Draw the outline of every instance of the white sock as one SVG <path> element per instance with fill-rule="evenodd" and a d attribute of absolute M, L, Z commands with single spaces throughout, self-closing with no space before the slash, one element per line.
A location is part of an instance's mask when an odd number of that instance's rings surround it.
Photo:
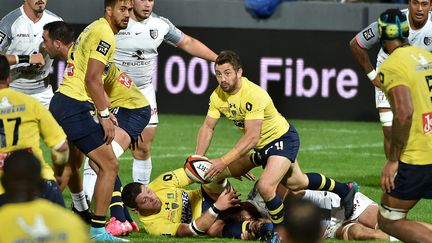
<path fill-rule="evenodd" d="M 94 193 L 94 189 L 97 178 L 97 174 L 95 172 L 89 165 L 89 160 L 86 156 L 84 163 L 83 187 L 85 194 L 91 202 L 92 198 L 92 197 Z M 123 149 L 116 141 L 112 141 L 111 146 L 112 144 L 113 151 L 117 159 L 118 158 L 124 153 Z"/>
<path fill-rule="evenodd" d="M 84 161 L 83 181 L 83 187 L 85 194 L 87 197 L 90 202 L 94 193 L 94 189 L 97 178 L 97 174 L 95 172 L 89 165 L 89 159 L 86 157 Z"/>
<path fill-rule="evenodd" d="M 151 157 L 150 157 L 146 160 L 141 160 L 133 159 L 133 165 L 132 174 L 134 182 L 139 182 L 147 186 L 150 182 L 152 168 L 152 164 Z"/>
<path fill-rule="evenodd" d="M 71 191 L 71 197 L 73 201 L 74 207 L 76 209 L 80 212 L 81 212 L 88 209 L 89 207 L 86 200 L 85 196 L 84 191 L 82 191 L 78 193 L 72 193 Z"/>

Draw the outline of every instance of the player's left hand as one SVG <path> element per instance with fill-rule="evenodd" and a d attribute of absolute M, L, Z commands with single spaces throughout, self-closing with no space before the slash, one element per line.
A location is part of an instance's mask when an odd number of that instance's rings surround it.
<path fill-rule="evenodd" d="M 384 167 L 381 174 L 381 187 L 384 193 L 385 192 L 389 193 L 395 188 L 394 179 L 395 178 L 398 168 L 399 164 L 398 161 L 387 161 L 387 162 Z"/>
<path fill-rule="evenodd" d="M 212 178 L 212 179 L 223 171 L 227 166 L 220 158 L 218 158 L 216 159 L 210 160 L 210 161 L 212 164 L 206 173 L 205 176 L 206 180 L 208 178 Z"/>
<path fill-rule="evenodd" d="M 109 114 L 110 118 L 111 122 L 112 121 L 114 125 L 118 127 L 118 121 L 114 114 L 110 112 Z"/>

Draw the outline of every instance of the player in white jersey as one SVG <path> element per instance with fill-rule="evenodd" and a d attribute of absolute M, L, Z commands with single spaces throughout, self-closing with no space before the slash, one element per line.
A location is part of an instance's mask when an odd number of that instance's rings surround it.
<path fill-rule="evenodd" d="M 166 18 L 159 16 L 152 12 L 154 4 L 154 0 L 135 0 L 127 29 L 120 31 L 116 36 L 116 42 L 115 63 L 121 70 L 127 73 L 149 101 L 151 108 L 151 117 L 148 125 L 141 134 L 143 140 L 133 152 L 133 177 L 134 181 L 149 185 L 152 166 L 151 156 L 150 153 L 152 141 L 156 133 L 156 129 L 158 122 L 158 114 L 155 90 L 152 83 L 156 68 L 155 63 L 158 53 L 157 49 L 163 41 L 179 48 L 194 56 L 202 58 L 209 61 L 215 61 L 217 56 L 216 54 L 200 41 L 185 34 L 177 28 Z M 84 182 L 94 174 L 87 165 L 84 174 Z"/>
<path fill-rule="evenodd" d="M 391 110 L 390 105 L 383 91 L 379 88 L 380 84 L 380 80 L 377 74 L 378 72 L 372 65 L 368 55 L 368 50 L 379 44 L 378 31 L 378 23 L 375 21 L 356 35 L 350 42 L 350 48 L 356 60 L 361 66 L 371 81 L 375 86 L 375 95 L 376 107 L 378 110 L 383 129 L 384 139 L 384 148 L 387 159 L 388 158 L 390 146 L 390 142 L 392 131 L 392 126 L 393 114 Z M 408 9 L 401 10 L 407 17 L 409 24 L 409 33 L 408 40 L 411 45 L 425 48 L 430 51 L 432 51 L 432 17 L 429 11 L 432 6 L 431 0 L 408 0 Z M 388 54 L 381 48 L 378 54 L 377 59 L 376 68 L 378 69 L 382 62 L 387 58 Z"/>
<path fill-rule="evenodd" d="M 46 9 L 47 0 L 25 0 L 22 6 L 14 10 L 0 20 L 0 53 L 5 54 L 11 67 L 11 73 L 13 81 L 10 85 L 11 88 L 32 96 L 41 102 L 47 109 L 53 94 L 48 75 L 53 61 L 41 47 L 43 30 L 43 26 L 48 23 L 62 19 Z"/>

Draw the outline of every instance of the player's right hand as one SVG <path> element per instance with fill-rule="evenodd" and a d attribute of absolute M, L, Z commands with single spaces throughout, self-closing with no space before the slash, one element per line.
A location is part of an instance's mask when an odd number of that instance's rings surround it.
<path fill-rule="evenodd" d="M 42 54 L 40 53 L 33 53 L 35 54 L 31 54 L 30 60 L 30 64 L 41 66 L 44 66 L 45 64 L 45 60 Z"/>
<path fill-rule="evenodd" d="M 104 140 L 108 146 L 113 140 L 115 135 L 115 126 L 112 120 L 108 118 L 102 118 L 98 116 L 99 121 L 103 128 L 104 132 Z"/>
<path fill-rule="evenodd" d="M 382 89 L 382 85 L 379 75 L 377 75 L 374 80 L 371 80 L 372 84 L 378 88 Z"/>
<path fill-rule="evenodd" d="M 241 204 L 239 204 L 241 200 L 239 199 L 240 193 L 239 194 L 236 190 L 230 189 L 225 189 L 220 195 L 215 203 L 216 208 L 222 211 L 235 206 L 239 206 Z"/>

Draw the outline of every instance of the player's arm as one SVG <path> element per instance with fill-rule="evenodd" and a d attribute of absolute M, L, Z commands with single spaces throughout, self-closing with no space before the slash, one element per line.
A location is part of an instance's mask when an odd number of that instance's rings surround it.
<path fill-rule="evenodd" d="M 196 236 L 201 234 L 205 234 L 210 228 L 217 218 L 219 212 L 238 205 L 240 203 L 240 199 L 238 199 L 239 194 L 234 190 L 224 190 L 218 198 L 211 208 L 204 212 L 200 217 L 188 224 L 183 223 L 179 225 L 178 230 L 177 228 L 176 236 L 183 237 L 192 236 Z"/>
<path fill-rule="evenodd" d="M 106 144 L 110 144 L 114 138 L 115 132 L 115 128 L 113 123 L 110 118 L 108 109 L 109 107 L 109 101 L 107 101 L 105 91 L 103 86 L 102 75 L 104 71 L 105 67 L 104 63 L 98 60 L 93 58 L 89 58 L 86 75 L 85 76 L 85 82 L 86 86 L 95 105 L 98 112 L 98 117 L 101 124 L 104 130 Z"/>
<path fill-rule="evenodd" d="M 200 155 L 205 155 L 211 143 L 212 138 L 213 136 L 214 130 L 218 121 L 218 119 L 211 117 L 207 115 L 203 123 L 198 132 L 196 145 L 195 154 Z"/>
<path fill-rule="evenodd" d="M 371 81 L 375 86 L 380 87 L 380 81 L 376 71 L 372 64 L 368 55 L 368 49 L 373 45 L 378 44 L 378 36 L 377 32 L 376 21 L 369 26 L 357 34 L 349 43 L 350 48 L 353 55 L 355 59 L 360 65 Z"/>
<path fill-rule="evenodd" d="M 13 55 L 7 54 L 5 55 L 7 59 L 9 64 L 12 65 L 20 63 L 28 63 L 30 64 L 41 65 L 41 66 L 45 65 L 45 60 L 42 54 L 40 53 L 32 53 L 34 54 L 26 55 Z"/>
<path fill-rule="evenodd" d="M 60 186 L 61 182 L 61 178 L 63 174 L 64 168 L 68 160 L 69 156 L 69 148 L 68 144 L 66 140 L 64 140 L 53 147 L 52 146 L 51 153 L 51 159 L 52 157 L 54 175 Z"/>
<path fill-rule="evenodd" d="M 407 142 L 412 122 L 413 110 L 412 99 L 409 88 L 403 85 L 399 85 L 390 89 L 388 93 L 389 99 L 392 105 L 392 111 L 394 115 L 393 122 L 393 130 L 389 157 L 381 175 L 381 184 L 383 191 L 389 192 L 394 189 L 394 177 L 398 167 L 398 163 L 401 153 Z"/>
<path fill-rule="evenodd" d="M 191 55 L 197 57 L 202 58 L 209 61 L 215 61 L 217 57 L 217 54 L 213 52 L 213 51 L 200 41 L 190 36 L 186 35 L 185 35 L 183 40 L 178 47 L 180 48 Z"/>

